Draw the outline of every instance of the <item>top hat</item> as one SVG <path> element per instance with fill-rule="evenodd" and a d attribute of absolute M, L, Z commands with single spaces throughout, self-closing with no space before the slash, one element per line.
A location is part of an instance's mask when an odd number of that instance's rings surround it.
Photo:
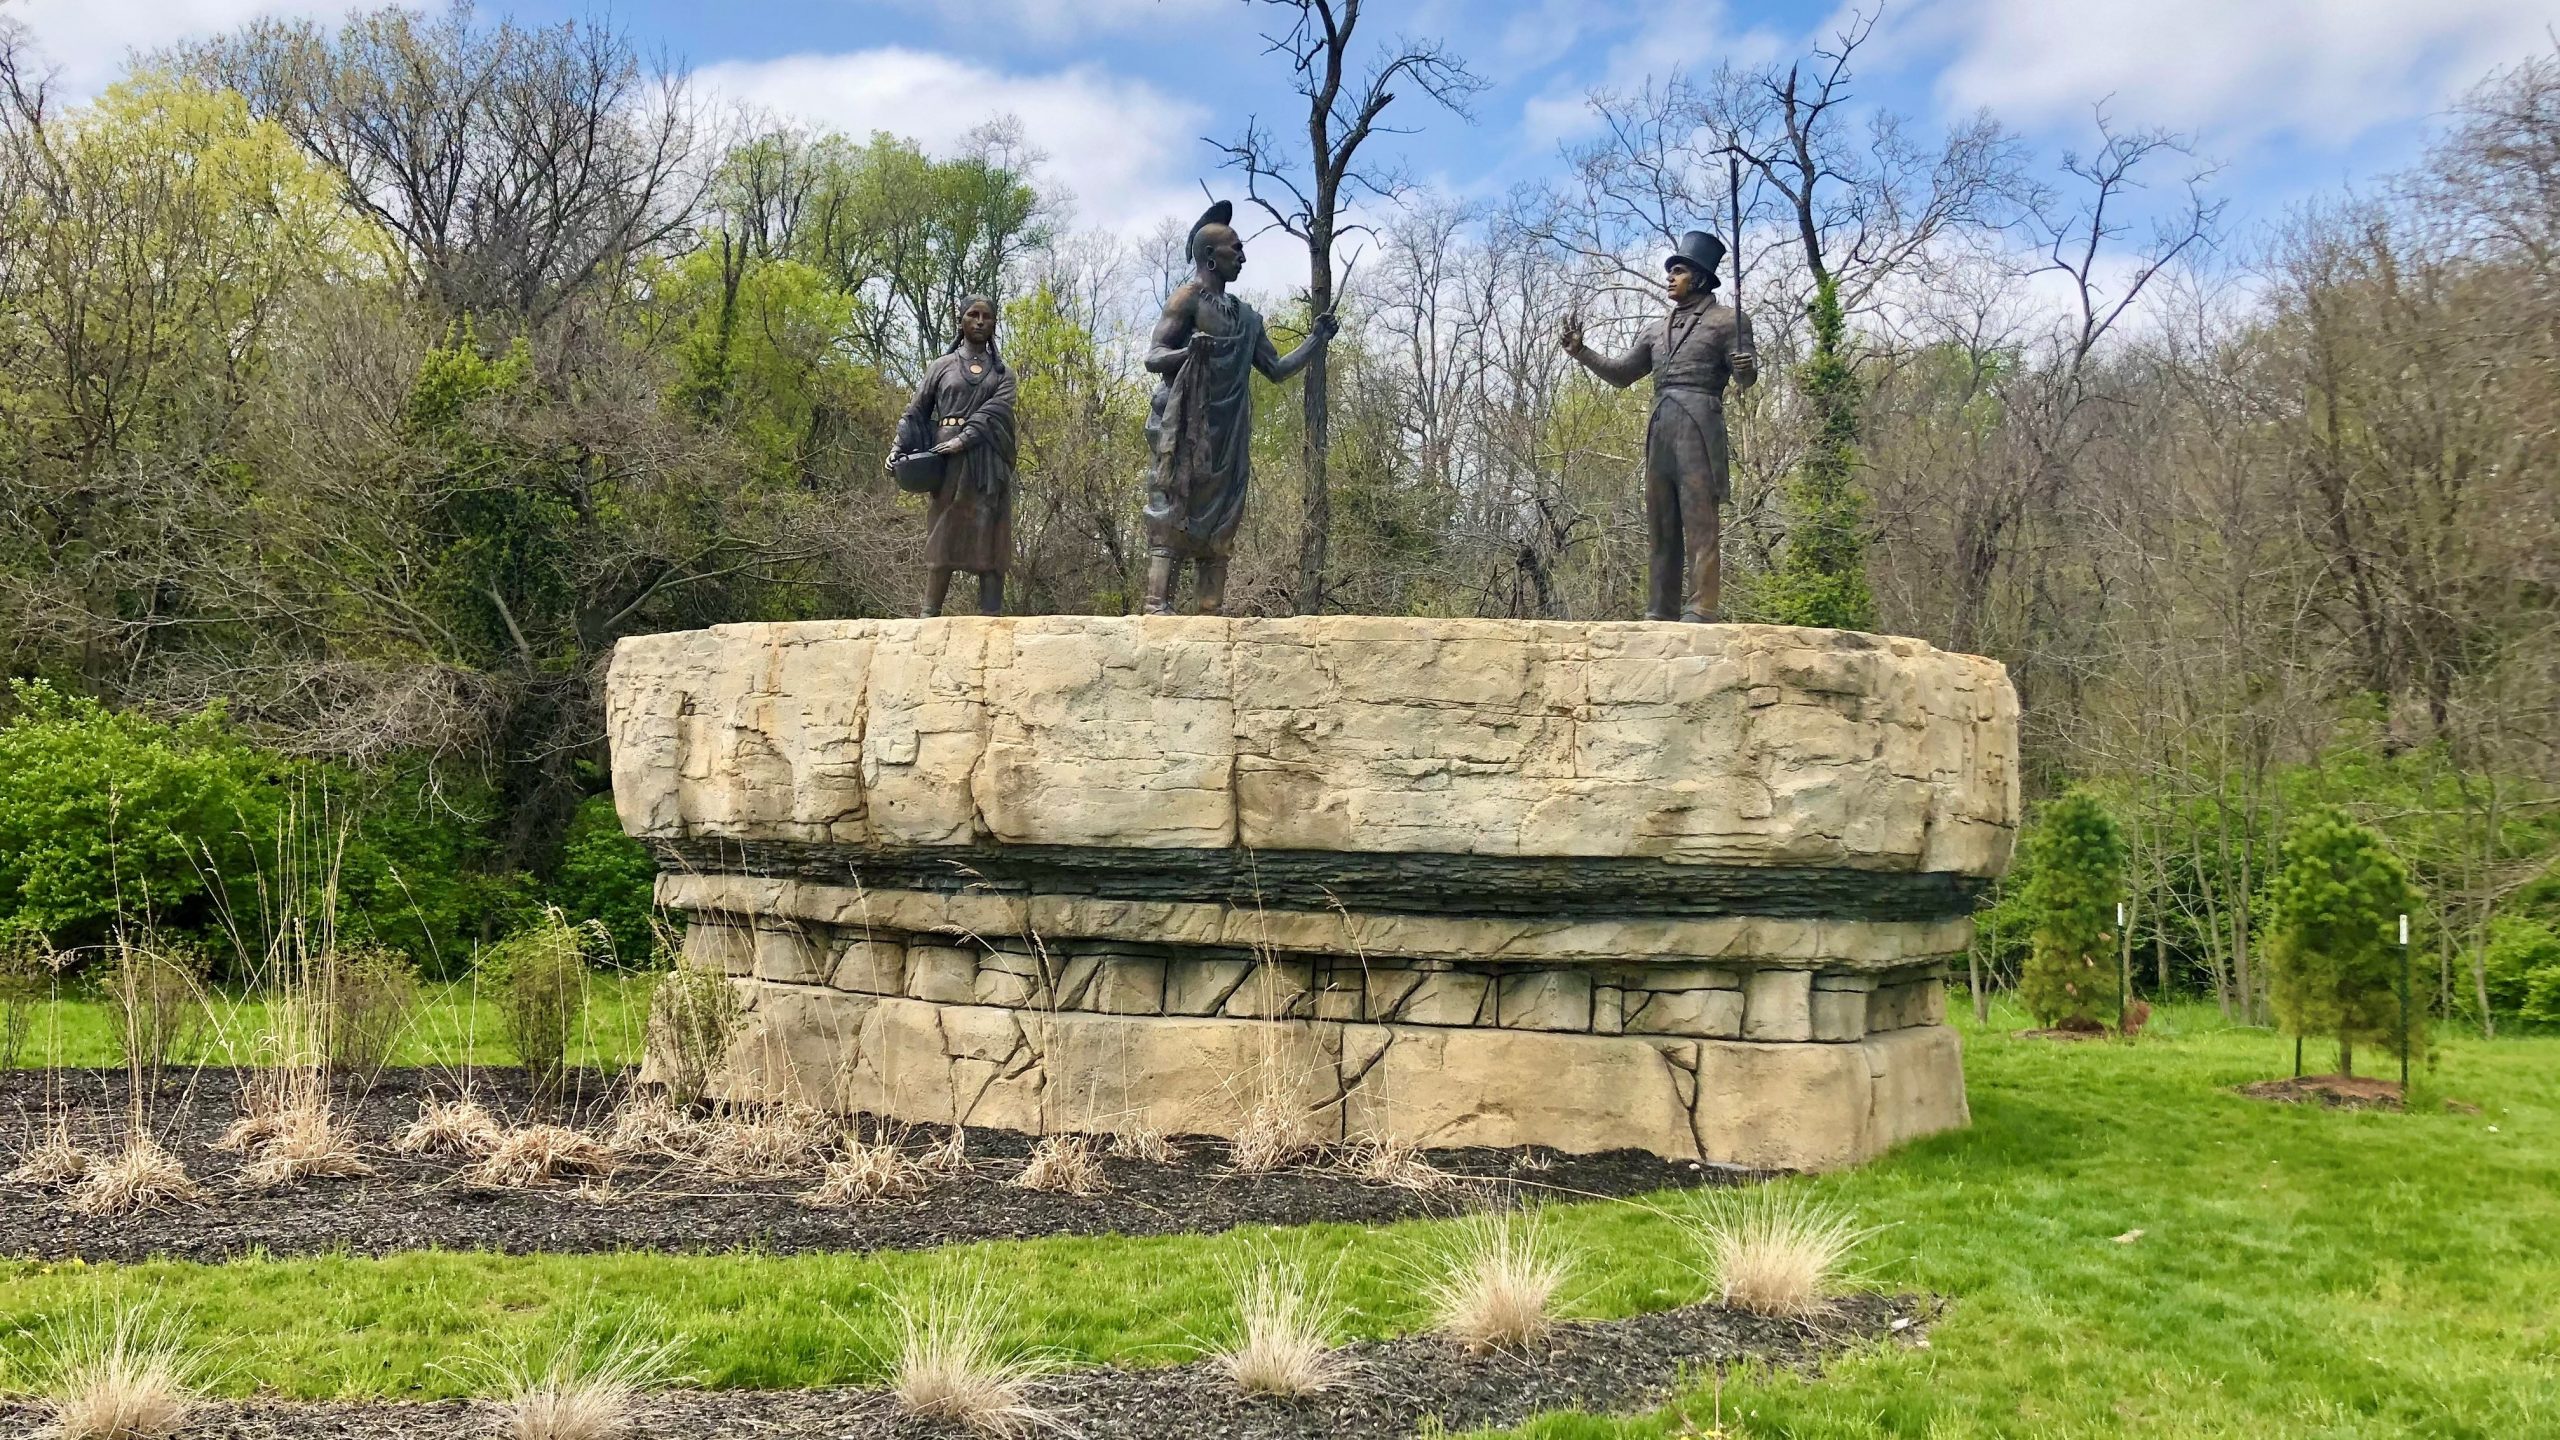
<path fill-rule="evenodd" d="M 1197 236 L 1202 229 L 1212 225 L 1231 227 L 1234 216 L 1234 205 L 1228 200 L 1218 200 L 1213 202 L 1193 224 L 1186 238 L 1186 257 L 1197 260 Z"/>
<path fill-rule="evenodd" d="M 1665 259 L 1666 269 L 1673 261 L 1690 265 L 1699 272 L 1707 287 L 1712 288 L 1717 282 L 1719 268 L 1727 250 L 1725 243 L 1712 233 L 1693 229 L 1683 235 L 1671 255 Z"/>

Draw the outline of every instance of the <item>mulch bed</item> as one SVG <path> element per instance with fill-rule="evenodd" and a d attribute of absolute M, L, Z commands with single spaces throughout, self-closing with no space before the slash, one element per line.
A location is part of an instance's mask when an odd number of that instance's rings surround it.
<path fill-rule="evenodd" d="M 570 1188 L 500 1191 L 465 1183 L 457 1159 L 394 1155 L 387 1144 L 429 1094 L 452 1095 L 456 1078 L 441 1070 L 392 1071 L 360 1098 L 341 1101 L 376 1175 L 257 1190 L 239 1180 L 243 1157 L 211 1148 L 238 1114 L 242 1072 L 209 1069 L 170 1073 L 151 1105 L 150 1129 L 211 1192 L 209 1202 L 122 1220 L 77 1216 L 58 1193 L 0 1185 L 0 1257 L 130 1262 L 159 1257 L 215 1263 L 251 1255 L 386 1254 L 428 1248 L 516 1253 L 869 1251 L 1064 1234 L 1158 1235 L 1325 1222 L 1378 1223 L 1480 1210 L 1524 1192 L 1602 1198 L 1747 1181 L 1751 1173 L 1627 1152 L 1588 1156 L 1482 1150 L 1431 1151 L 1431 1163 L 1467 1182 L 1431 1193 L 1397 1189 L 1318 1167 L 1247 1176 L 1231 1172 L 1222 1143 L 1195 1139 L 1174 1164 L 1105 1159 L 1110 1189 L 1088 1198 L 1012 1188 L 1032 1140 L 986 1129 L 968 1132 L 969 1171 L 937 1180 L 920 1196 L 835 1210 L 812 1209 L 795 1200 L 816 1178 L 718 1181 L 687 1163 L 656 1159 L 627 1163 L 602 1200 Z M 62 1114 L 70 1114 L 74 1138 L 95 1153 L 121 1148 L 129 1088 L 122 1071 L 0 1072 L 0 1174 Z M 518 1071 L 480 1070 L 473 1092 L 504 1120 L 534 1113 L 530 1092 Z M 583 1075 L 564 1119 L 600 1127 L 621 1084 L 615 1076 Z M 919 1130 L 912 1140 L 919 1149 L 940 1134 Z"/>
<path fill-rule="evenodd" d="M 1066 1433 L 1096 1440 L 1190 1440 L 1404 1440 L 1431 1417 L 1453 1430 L 1516 1426 L 1543 1412 L 1641 1413 L 1667 1402 L 1689 1377 L 1745 1359 L 1802 1367 L 1856 1344 L 1883 1339 L 1922 1345 L 1931 1306 L 1913 1297 L 1854 1296 L 1814 1322 L 1778 1321 L 1704 1304 L 1625 1320 L 1569 1324 L 1533 1355 L 1472 1356 L 1438 1337 L 1418 1336 L 1344 1347 L 1354 1367 L 1345 1385 L 1303 1402 L 1246 1397 L 1208 1361 L 1157 1369 L 1097 1369 L 1065 1373 L 1043 1383 L 1038 1400 L 1055 1412 Z M 658 1440 L 830 1440 L 852 1435 L 899 1440 L 943 1440 L 966 1432 L 901 1415 L 881 1391 L 678 1391 L 649 1396 L 633 1433 Z M 340 1404 L 245 1403 L 216 1406 L 185 1431 L 190 1440 L 453 1440 L 503 1434 L 497 1408 L 468 1402 Z M 0 1425 L 14 1416 L 0 1404 Z"/>
<path fill-rule="evenodd" d="M 2334 1109 L 2375 1109 L 2398 1110 L 2404 1107 L 2399 1083 L 2366 1077 L 2323 1075 L 2264 1080 L 2238 1087 L 2239 1093 L 2250 1098 L 2283 1103 L 2314 1103 Z"/>

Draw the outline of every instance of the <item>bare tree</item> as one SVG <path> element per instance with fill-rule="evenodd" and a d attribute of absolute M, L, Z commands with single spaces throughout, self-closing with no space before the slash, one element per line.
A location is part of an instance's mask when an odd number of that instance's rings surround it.
<path fill-rule="evenodd" d="M 1282 25 L 1266 33 L 1267 51 L 1289 62 L 1297 91 L 1308 102 L 1303 160 L 1254 118 L 1240 136 L 1219 146 L 1247 179 L 1248 197 L 1283 231 L 1304 243 L 1309 259 L 1309 314 L 1327 314 L 1336 302 L 1335 250 L 1338 240 L 1360 227 L 1346 224 L 1343 211 L 1360 193 L 1387 200 L 1404 188 L 1406 180 L 1391 169 L 1362 165 L 1360 151 L 1378 133 L 1403 133 L 1381 123 L 1400 86 L 1411 86 L 1453 113 L 1464 116 L 1485 83 L 1437 41 L 1398 39 L 1363 56 L 1355 44 L 1366 7 L 1362 0 L 1258 0 L 1281 11 Z M 1321 350 L 1304 371 L 1303 512 L 1295 603 L 1301 614 L 1322 610 L 1330 528 L 1328 364 Z"/>
<path fill-rule="evenodd" d="M 249 97 L 256 112 L 277 122 L 345 179 L 346 199 L 399 239 L 417 287 L 447 312 L 541 320 L 598 276 L 683 230 L 707 179 L 696 162 L 701 134 L 684 71 L 663 62 L 645 64 L 625 36 L 607 27 L 570 22 L 544 29 L 476 26 L 468 0 L 459 0 L 439 18 L 396 6 L 356 16 L 332 36 L 313 22 L 264 21 L 180 55 L 181 61 Z"/>

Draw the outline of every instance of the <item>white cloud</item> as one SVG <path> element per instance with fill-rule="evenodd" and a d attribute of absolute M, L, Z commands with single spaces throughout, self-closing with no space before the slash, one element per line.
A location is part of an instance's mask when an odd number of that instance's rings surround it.
<path fill-rule="evenodd" d="M 1196 144 L 1212 120 L 1205 108 L 1089 63 L 1043 74 L 1010 75 L 952 55 L 898 48 L 714 64 L 696 73 L 706 88 L 798 120 L 863 136 L 881 130 L 911 138 L 935 153 L 949 153 L 973 127 L 1002 114 L 1019 117 L 1031 143 L 1046 154 L 1049 179 L 1073 193 L 1078 222 L 1132 235 L 1142 233 L 1164 216 L 1197 214 Z"/>
<path fill-rule="evenodd" d="M 1236 9 L 1232 0 L 893 0 L 900 8 L 930 16 L 954 34 L 984 34 L 991 30 L 1006 32 L 1007 38 L 1051 45 L 1104 33 L 1185 24 L 1215 12 Z"/>
<path fill-rule="evenodd" d="M 2104 98 L 2119 121 L 2201 131 L 2225 144 L 2286 132 L 2314 143 L 2343 146 L 2373 127 L 2401 123 L 2439 106 L 2488 71 L 2545 47 L 2552 0 L 2073 0 L 1944 0 L 1905 14 L 1897 44 L 1947 45 L 1953 53 L 1937 81 L 1941 98 L 1960 109 L 1986 105 L 2008 118 L 2029 123 L 2083 118 Z"/>
<path fill-rule="evenodd" d="M 63 81 L 77 94 L 90 94 L 118 78 L 131 51 L 151 52 L 184 41 L 200 39 L 266 16 L 314 17 L 343 15 L 354 0 L 22 0 L 8 12 L 26 27 L 42 57 L 61 68 Z"/>

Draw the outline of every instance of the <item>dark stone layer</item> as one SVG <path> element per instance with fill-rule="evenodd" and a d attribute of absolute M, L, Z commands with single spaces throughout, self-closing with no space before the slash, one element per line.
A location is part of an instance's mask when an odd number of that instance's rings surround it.
<path fill-rule="evenodd" d="M 1425 852 L 1381 853 L 1023 846 L 972 846 L 875 849 L 805 842 L 653 839 L 647 842 L 665 869 L 697 873 L 742 874 L 881 889 L 938 892 L 983 891 L 1316 910 L 1492 917 L 1611 919 L 1736 916 L 1900 922 L 1927 921 L 1969 914 L 1989 885 L 1981 878 L 1943 872 L 1888 872 L 1846 868 L 1678 864 L 1643 858 L 1507 857 Z"/>

